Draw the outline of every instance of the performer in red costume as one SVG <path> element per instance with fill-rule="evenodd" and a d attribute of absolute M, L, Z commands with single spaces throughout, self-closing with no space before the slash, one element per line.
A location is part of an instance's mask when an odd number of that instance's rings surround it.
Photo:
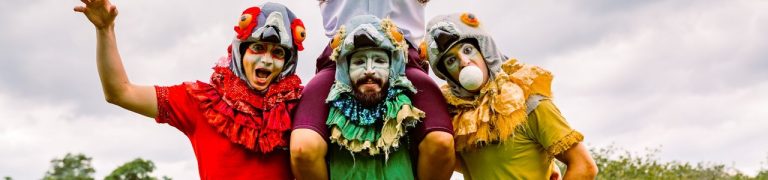
<path fill-rule="evenodd" d="M 305 36 L 303 23 L 288 9 L 283 5 L 272 3 L 246 9 L 239 18 L 239 22 L 235 28 L 237 35 L 228 49 L 230 56 L 221 59 L 214 69 L 210 83 L 190 82 L 172 86 L 141 86 L 133 84 L 129 81 L 123 67 L 116 43 L 114 29 L 114 20 L 117 15 L 117 9 L 107 0 L 81 0 L 86 6 L 78 6 L 73 10 L 84 13 L 97 30 L 97 65 L 106 100 L 111 103 L 140 114 L 154 118 L 159 123 L 166 123 L 176 128 L 185 134 L 191 142 L 198 161 L 200 179 L 293 179 L 290 167 L 289 156 L 287 148 L 289 131 L 291 127 L 291 113 L 299 99 L 303 88 L 300 80 L 294 73 L 297 61 L 297 52 L 303 49 L 302 44 Z"/>

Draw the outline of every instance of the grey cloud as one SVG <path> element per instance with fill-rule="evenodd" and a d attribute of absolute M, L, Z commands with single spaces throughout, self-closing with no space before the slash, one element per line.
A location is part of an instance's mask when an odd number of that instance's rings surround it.
<path fill-rule="evenodd" d="M 426 19 L 438 14 L 466 11 L 475 13 L 506 54 L 524 62 L 544 66 L 555 74 L 555 102 L 573 126 L 587 135 L 587 142 L 596 145 L 616 144 L 630 148 L 662 146 L 661 160 L 736 162 L 737 167 L 755 167 L 768 150 L 765 145 L 737 142 L 765 138 L 759 128 L 768 125 L 764 110 L 768 89 L 768 34 L 768 16 L 762 12 L 768 5 L 757 1 L 706 1 L 688 2 L 666 1 L 613 1 L 597 0 L 577 2 L 542 1 L 525 2 L 494 0 L 481 2 L 429 2 Z M 166 125 L 154 125 L 153 121 L 104 102 L 95 64 L 95 35 L 92 27 L 83 16 L 70 10 L 78 1 L 37 1 L 0 1 L 0 91 L 0 117 L 11 121 L 0 127 L 0 142 L 14 142 L 13 146 L 0 148 L 0 153 L 14 160 L 0 162 L 0 177 L 7 174 L 19 179 L 39 178 L 47 167 L 48 160 L 68 151 L 84 151 L 98 160 L 97 168 L 101 173 L 135 157 L 146 157 L 158 163 L 158 173 L 181 179 L 194 179 L 196 175 L 195 161 L 189 145 L 181 133 Z M 174 0 L 170 1 L 115 1 L 121 11 L 117 27 L 118 44 L 131 81 L 142 84 L 175 84 L 191 80 L 207 81 L 211 65 L 223 54 L 233 35 L 234 20 L 244 8 L 260 2 L 240 2 L 216 3 Z M 278 1 L 288 4 L 307 25 L 308 33 L 305 51 L 301 52 L 297 72 L 305 84 L 312 77 L 316 58 L 327 44 L 316 2 Z M 57 149 L 46 148 L 39 143 L 48 143 Z M 28 156 L 39 156 L 32 159 L 15 158 Z M 749 149 L 737 154 L 734 149 Z M 695 139 L 701 133 L 706 140 Z M 17 134 L 28 138 L 14 138 Z"/>

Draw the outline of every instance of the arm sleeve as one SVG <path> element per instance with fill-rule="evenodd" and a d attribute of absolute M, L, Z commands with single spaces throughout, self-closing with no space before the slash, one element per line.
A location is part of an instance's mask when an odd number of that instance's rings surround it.
<path fill-rule="evenodd" d="M 329 107 L 325 102 L 326 99 L 334 82 L 335 69 L 324 69 L 317 73 L 304 88 L 302 93 L 302 97 L 295 108 L 293 119 L 293 130 L 300 129 L 309 129 L 316 132 L 328 142 L 330 134 L 329 134 L 327 125 L 325 123 L 330 111 Z"/>
<path fill-rule="evenodd" d="M 187 92 L 183 84 L 178 85 L 168 86 L 155 86 L 155 90 L 157 95 L 157 102 L 158 114 L 155 119 L 157 123 L 166 123 L 174 127 L 188 135 L 189 132 L 193 132 L 195 126 L 194 121 L 191 120 L 190 116 L 199 115 L 199 111 L 197 105 Z"/>
<path fill-rule="evenodd" d="M 422 119 L 422 122 L 417 124 L 415 128 L 410 133 L 415 139 L 416 144 L 419 144 L 428 133 L 435 131 L 441 131 L 453 134 L 453 126 L 451 122 L 451 117 L 448 111 L 448 106 L 445 99 L 436 83 L 424 72 L 416 68 L 406 68 L 406 74 L 408 78 L 414 85 L 418 92 L 414 95 L 410 96 L 414 106 L 419 109 L 425 112 L 426 117 Z"/>
<path fill-rule="evenodd" d="M 574 145 L 582 141 L 584 137 L 581 133 L 573 129 L 572 129 L 555 105 L 548 99 L 544 99 L 540 103 L 533 112 L 528 115 L 528 124 L 530 131 L 532 137 L 546 150 L 549 155 L 554 156 L 566 151 Z"/>

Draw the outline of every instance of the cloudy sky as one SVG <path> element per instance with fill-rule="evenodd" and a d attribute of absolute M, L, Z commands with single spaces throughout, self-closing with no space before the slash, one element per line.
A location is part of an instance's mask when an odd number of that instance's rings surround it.
<path fill-rule="evenodd" d="M 768 13 L 768 0 L 710 0 L 688 1 L 662 0 L 628 1 L 601 0 L 563 1 L 521 1 L 513 0 L 458 1 L 434 0 L 427 5 L 427 18 L 440 14 L 465 11 L 474 12 L 507 55 L 550 70 L 556 75 L 554 85 L 555 101 L 572 126 L 583 132 L 590 147 L 615 146 L 641 154 L 647 148 L 659 149 L 658 157 L 664 161 L 713 162 L 733 166 L 744 172 L 752 174 L 762 167 L 768 168 L 768 135 L 764 132 L 768 127 Z M 82 152 L 92 157 L 97 177 L 101 178 L 119 165 L 138 157 L 153 160 L 158 167 L 155 174 L 181 179 L 196 179 L 198 175 L 194 156 L 187 138 L 176 129 L 104 102 L 95 66 L 95 31 L 85 17 L 71 10 L 80 2 L 76 0 L 26 0 L 22 1 L 0 1 L 0 175 L 23 179 L 41 178 L 49 167 L 49 161 L 68 152 Z M 158 1 L 136 0 L 130 1 L 114 0 L 120 12 L 116 22 L 118 45 L 130 78 L 134 83 L 168 85 L 193 80 L 207 80 L 216 59 L 223 55 L 234 34 L 232 28 L 242 10 L 262 1 L 224 1 L 218 2 L 170 0 Z M 314 0 L 278 1 L 287 4 L 307 24 L 308 38 L 299 60 L 298 74 L 306 83 L 314 74 L 314 60 L 328 41 L 322 34 L 318 5 Z"/>

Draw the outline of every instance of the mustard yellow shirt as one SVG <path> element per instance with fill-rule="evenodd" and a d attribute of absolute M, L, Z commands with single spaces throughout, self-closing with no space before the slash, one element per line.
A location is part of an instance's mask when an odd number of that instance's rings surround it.
<path fill-rule="evenodd" d="M 529 114 L 526 122 L 516 129 L 515 135 L 503 143 L 486 145 L 476 150 L 472 150 L 465 152 L 460 152 L 460 156 L 464 161 L 464 178 L 481 180 L 492 179 L 548 179 L 552 172 L 552 166 L 555 153 L 559 154 L 571 146 L 583 140 L 583 136 L 577 131 L 572 129 L 562 116 L 551 100 L 542 100 L 535 110 Z"/>

